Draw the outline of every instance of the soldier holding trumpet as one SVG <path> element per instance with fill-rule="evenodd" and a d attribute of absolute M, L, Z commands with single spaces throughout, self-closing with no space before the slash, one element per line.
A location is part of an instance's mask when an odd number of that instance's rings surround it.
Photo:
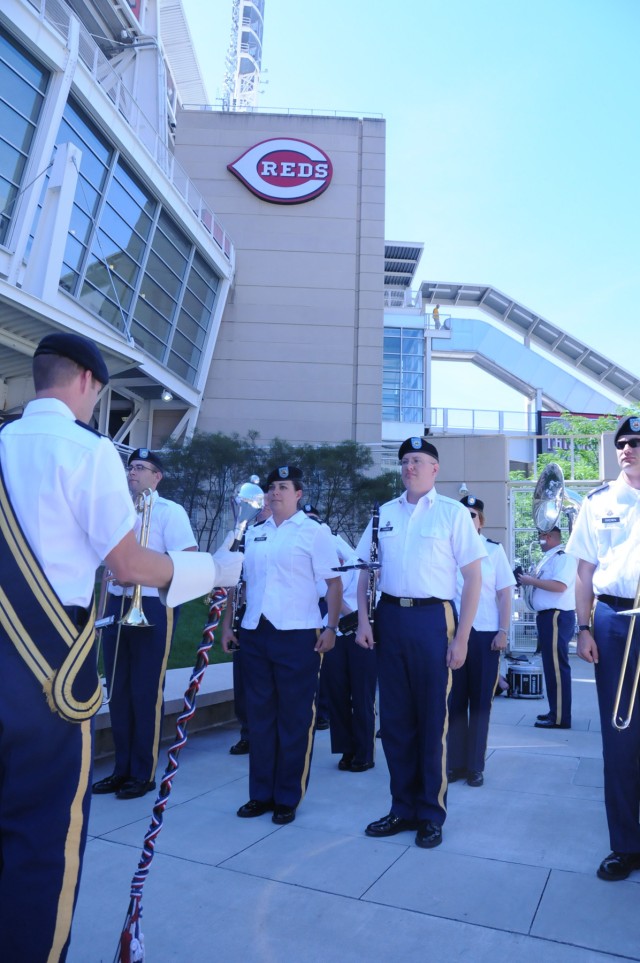
<path fill-rule="evenodd" d="M 578 656 L 594 664 L 603 744 L 605 804 L 612 852 L 600 864 L 597 874 L 600 879 L 614 881 L 626 879 L 632 871 L 640 869 L 640 719 L 637 711 L 637 693 L 633 691 L 632 680 L 637 662 L 640 637 L 640 621 L 624 612 L 638 607 L 640 577 L 640 418 L 630 417 L 619 423 L 614 440 L 621 472 L 616 480 L 592 492 L 585 498 L 566 550 L 578 558 L 576 586 L 576 607 L 578 622 Z M 619 684 L 623 703 L 621 723 L 617 704 Z M 633 645 L 635 650 L 629 659 L 624 653 Z"/>
<path fill-rule="evenodd" d="M 93 784 L 93 794 L 114 793 L 119 800 L 137 798 L 154 789 L 163 715 L 163 692 L 167 663 L 179 612 L 161 603 L 157 587 L 140 586 L 138 592 L 143 602 L 142 618 L 127 618 L 127 605 L 134 594 L 133 588 L 111 580 L 108 589 L 107 616 L 114 615 L 114 622 L 103 629 L 103 648 L 115 757 L 114 773 Z M 141 447 L 129 456 L 127 470 L 128 486 L 134 501 L 141 498 L 147 502 L 146 513 L 140 513 L 136 525 L 139 534 L 143 524 L 147 530 L 138 538 L 142 544 L 159 552 L 197 550 L 196 539 L 183 506 L 158 495 L 157 488 L 163 478 L 163 463 L 158 453 Z"/>

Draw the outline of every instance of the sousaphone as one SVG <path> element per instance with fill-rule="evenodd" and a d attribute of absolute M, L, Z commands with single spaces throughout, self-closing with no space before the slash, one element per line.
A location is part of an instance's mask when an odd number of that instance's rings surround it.
<path fill-rule="evenodd" d="M 563 471 L 558 463 L 550 463 L 542 470 L 533 493 L 532 511 L 533 523 L 537 530 L 546 533 L 552 530 L 558 523 L 563 513 L 567 519 L 570 535 L 581 503 L 581 496 L 576 492 L 569 490 L 565 487 Z M 533 587 L 529 585 L 521 586 L 523 599 L 529 610 L 534 611 L 531 603 Z M 527 574 L 533 575 L 537 566 L 532 563 Z"/>

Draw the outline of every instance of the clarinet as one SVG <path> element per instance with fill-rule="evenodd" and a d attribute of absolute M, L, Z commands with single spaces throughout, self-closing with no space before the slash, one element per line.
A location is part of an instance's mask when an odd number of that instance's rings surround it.
<path fill-rule="evenodd" d="M 380 514 L 379 509 L 379 504 L 375 502 L 372 512 L 372 532 L 369 565 L 369 576 L 367 592 L 368 610 L 369 624 L 373 627 L 377 593 L 377 585 L 379 566 L 379 518 Z"/>
<path fill-rule="evenodd" d="M 242 572 L 240 578 L 235 587 L 231 603 L 231 628 L 236 638 L 238 633 L 244 612 L 245 606 L 243 598 L 245 582 Z M 243 532 L 238 548 L 239 551 L 244 553 L 245 537 Z M 232 643 L 231 648 L 238 648 L 237 643 Z"/>

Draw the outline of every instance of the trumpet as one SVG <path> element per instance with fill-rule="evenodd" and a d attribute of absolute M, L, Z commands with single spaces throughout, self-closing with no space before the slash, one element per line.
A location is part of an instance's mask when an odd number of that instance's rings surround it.
<path fill-rule="evenodd" d="M 141 516 L 141 521 L 139 541 L 140 546 L 147 548 L 149 539 L 151 519 L 153 506 L 157 498 L 157 492 L 150 489 L 146 489 L 139 494 L 135 504 L 136 510 Z M 119 624 L 131 627 L 147 627 L 151 625 L 147 619 L 142 608 L 142 585 L 135 585 L 132 595 L 130 606 L 126 614 L 119 620 Z"/>
<path fill-rule="evenodd" d="M 119 650 L 121 629 L 123 625 L 129 627 L 148 627 L 152 625 L 146 617 L 142 608 L 142 585 L 135 585 L 133 591 L 128 612 L 123 616 L 126 594 L 123 589 L 114 653 L 113 668 L 103 705 L 109 704 L 113 690 Z M 156 492 L 150 489 L 145 489 L 138 496 L 135 502 L 135 509 L 141 516 L 141 522 L 139 536 L 139 544 L 146 549 L 149 540 L 151 519 L 153 506 L 158 496 Z M 101 628 L 114 622 L 114 615 L 96 621 L 96 627 Z M 103 583 L 106 589 L 106 583 L 114 577 L 109 573 L 105 571 L 103 579 Z"/>

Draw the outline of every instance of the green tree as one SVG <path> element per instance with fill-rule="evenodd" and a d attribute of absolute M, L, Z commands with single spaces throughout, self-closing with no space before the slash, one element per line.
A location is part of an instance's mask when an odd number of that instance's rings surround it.
<path fill-rule="evenodd" d="M 354 441 L 344 441 L 334 445 L 303 445 L 295 446 L 277 438 L 262 453 L 271 469 L 275 465 L 295 464 L 302 469 L 304 481 L 304 498 L 313 504 L 332 529 L 340 533 L 354 545 L 366 525 L 374 503 L 388 500 L 395 494 L 396 472 L 386 472 L 372 478 L 370 473 L 374 462 L 369 448 Z"/>
<path fill-rule="evenodd" d="M 304 478 L 304 499 L 313 503 L 332 529 L 339 532 L 354 545 L 367 523 L 374 503 L 386 501 L 397 493 L 398 477 L 396 472 L 386 472 L 374 477 L 371 473 L 373 462 L 370 450 L 365 446 L 348 440 L 334 445 L 294 445 L 276 437 L 269 446 L 258 446 L 258 432 L 250 432 L 245 436 L 197 432 L 188 443 L 168 449 L 165 458 L 167 472 L 163 481 L 163 493 L 183 505 L 190 518 L 201 548 L 210 550 L 218 540 L 230 498 L 240 484 L 256 473 L 264 485 L 269 472 L 276 466 L 296 464 L 301 468 Z"/>
<path fill-rule="evenodd" d="M 188 514 L 201 549 L 210 550 L 216 544 L 225 515 L 225 510 L 235 489 L 253 473 L 253 466 L 256 460 L 256 436 L 253 432 L 243 438 L 236 434 L 204 433 L 196 431 L 189 443 L 173 447 L 166 453 L 165 460 L 167 472 L 163 481 L 162 493 L 183 505 Z"/>
<path fill-rule="evenodd" d="M 549 424 L 548 432 L 551 437 L 573 438 L 573 467 L 570 451 L 557 450 L 551 453 L 540 455 L 537 461 L 538 474 L 542 471 L 547 464 L 554 462 L 558 463 L 566 476 L 582 479 L 599 479 L 599 441 L 602 433 L 613 430 L 618 422 L 617 415 L 606 415 L 593 419 L 582 416 L 564 412 L 561 418 Z"/>

